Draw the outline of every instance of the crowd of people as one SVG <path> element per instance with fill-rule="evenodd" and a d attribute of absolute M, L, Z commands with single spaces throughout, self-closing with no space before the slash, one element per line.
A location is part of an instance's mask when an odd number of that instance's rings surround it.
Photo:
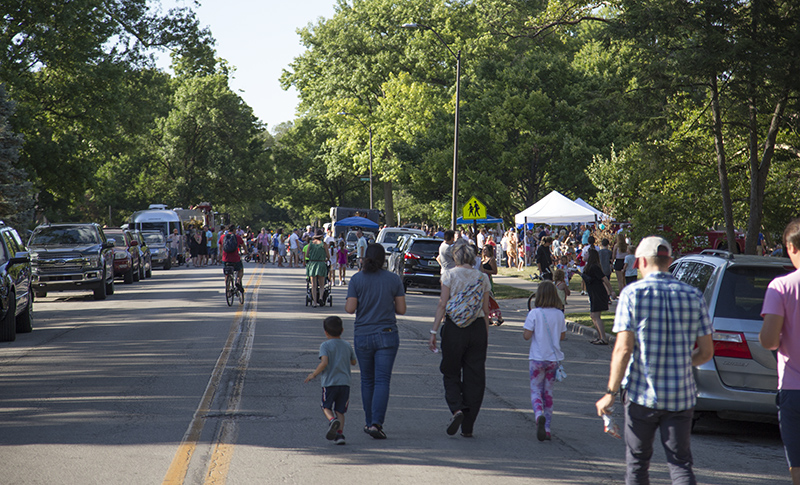
<path fill-rule="evenodd" d="M 556 229 L 525 232 L 521 241 L 515 229 L 500 235 L 484 228 L 477 233 L 444 230 L 431 233 L 443 239 L 437 259 L 441 268 L 441 295 L 431 323 L 429 349 L 442 355 L 439 367 L 450 417 L 445 426 L 446 434 L 472 438 L 484 397 L 489 330 L 494 313 L 492 275 L 497 274 L 498 254 L 505 254 L 508 267 L 536 264 L 539 278 L 534 307 L 526 316 L 521 337 L 529 342 L 530 394 L 538 441 L 551 441 L 554 401 L 553 386 L 560 374 L 565 356 L 560 345 L 566 331 L 564 312 L 572 276 L 581 275 L 581 293 L 589 296 L 591 317 L 597 329 L 596 345 L 610 344 L 599 315 L 619 296 L 613 329 L 616 335 L 606 392 L 596 403 L 597 415 L 610 416 L 618 399 L 623 405 L 624 425 L 618 436 L 626 442 L 626 483 L 647 483 L 655 433 L 659 430 L 673 483 L 696 483 L 690 441 L 696 390 L 692 369 L 713 357 L 712 327 L 705 301 L 699 290 L 673 278 L 668 269 L 673 259 L 671 243 L 653 235 L 634 245 L 622 230 L 600 235 L 599 247 L 590 227 Z M 388 407 L 392 371 L 400 340 L 396 317 L 407 311 L 404 287 L 398 275 L 383 269 L 386 253 L 381 245 L 367 242 L 360 231 L 355 247 L 358 269 L 348 283 L 345 312 L 355 314 L 353 347 L 343 339 L 342 318 L 333 315 L 323 319 L 325 342 L 320 346 L 318 366 L 305 378 L 306 382 L 321 376 L 323 412 L 327 420 L 325 438 L 344 445 L 344 423 L 350 395 L 350 367 L 357 364 L 361 374 L 361 394 L 365 420 L 363 431 L 375 439 L 388 438 L 383 427 Z M 344 241 L 319 229 L 293 230 L 287 237 L 280 228 L 274 234 L 263 228 L 258 234 L 232 226 L 218 238 L 212 228 L 202 227 L 189 233 L 193 265 L 216 264 L 218 254 L 229 261 L 222 245 L 229 233 L 260 264 L 306 268 L 316 304 L 321 285 L 339 269 L 339 283 L 345 284 L 344 272 L 348 262 Z M 800 484 L 800 373 L 795 362 L 800 352 L 796 335 L 800 322 L 800 286 L 797 271 L 770 283 L 763 309 L 765 323 L 760 336 L 763 347 L 777 351 L 779 386 L 778 398 L 780 427 L 793 483 Z M 800 268 L 800 218 L 789 225 L 784 236 L 786 250 L 795 268 Z M 617 290 L 611 286 L 611 275 L 616 274 Z"/>

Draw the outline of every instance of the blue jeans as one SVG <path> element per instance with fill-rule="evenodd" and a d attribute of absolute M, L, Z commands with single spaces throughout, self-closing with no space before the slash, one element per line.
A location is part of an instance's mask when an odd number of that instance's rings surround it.
<path fill-rule="evenodd" d="M 382 331 L 376 333 L 354 337 L 355 350 L 361 373 L 361 391 L 366 425 L 383 425 L 389 398 L 390 384 L 392 369 L 399 346 L 399 335 L 396 327 L 388 327 Z"/>

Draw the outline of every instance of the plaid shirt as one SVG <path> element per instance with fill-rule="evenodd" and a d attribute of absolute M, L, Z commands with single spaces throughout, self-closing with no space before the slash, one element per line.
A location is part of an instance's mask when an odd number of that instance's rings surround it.
<path fill-rule="evenodd" d="M 628 400 L 649 408 L 671 411 L 680 411 L 695 407 L 697 390 L 692 371 L 691 356 L 697 338 L 709 334 L 713 331 L 706 304 L 699 290 L 677 280 L 668 273 L 658 272 L 625 287 L 621 293 L 613 328 L 614 332 L 629 331 L 634 333 L 634 349 L 622 385 L 628 391 Z"/>

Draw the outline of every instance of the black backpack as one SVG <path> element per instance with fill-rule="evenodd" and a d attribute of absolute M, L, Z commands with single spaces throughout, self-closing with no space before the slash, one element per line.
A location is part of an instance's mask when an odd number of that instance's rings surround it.
<path fill-rule="evenodd" d="M 237 252 L 238 248 L 238 242 L 236 236 L 233 234 L 226 234 L 224 238 L 222 248 L 224 252 L 229 253 L 233 253 Z"/>

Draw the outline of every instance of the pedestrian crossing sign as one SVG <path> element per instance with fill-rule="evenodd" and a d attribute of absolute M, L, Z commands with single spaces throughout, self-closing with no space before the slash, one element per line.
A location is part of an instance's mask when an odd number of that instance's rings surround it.
<path fill-rule="evenodd" d="M 467 220 L 484 219 L 487 217 L 487 213 L 486 206 L 477 199 L 475 197 L 471 197 L 467 203 L 463 206 L 462 211 L 462 215 L 463 219 Z"/>

